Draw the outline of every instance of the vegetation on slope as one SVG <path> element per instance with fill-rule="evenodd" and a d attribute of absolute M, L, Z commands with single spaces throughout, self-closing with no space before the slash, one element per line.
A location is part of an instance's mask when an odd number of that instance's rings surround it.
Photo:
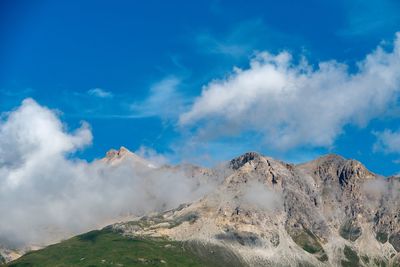
<path fill-rule="evenodd" d="M 385 232 L 378 232 L 376 235 L 376 239 L 383 244 L 387 242 L 388 240 L 388 234 Z"/>
<path fill-rule="evenodd" d="M 314 254 L 317 258 L 319 260 L 323 262 L 327 261 L 328 257 L 323 248 L 319 242 L 317 238 L 312 232 L 307 229 L 303 229 L 303 231 L 299 231 L 295 233 L 292 233 L 292 238 L 296 244 L 303 248 L 306 251 L 311 254 Z"/>
<path fill-rule="evenodd" d="M 341 227 L 339 232 L 342 237 L 346 239 L 351 241 L 355 241 L 361 236 L 362 232 L 361 227 L 355 221 L 351 220 L 346 220 Z"/>
<path fill-rule="evenodd" d="M 346 258 L 346 260 L 342 260 L 342 266 L 345 267 L 359 266 L 359 262 L 360 260 L 356 252 L 350 247 L 346 245 L 343 251 L 344 255 Z"/>
<path fill-rule="evenodd" d="M 392 234 L 389 239 L 389 243 L 394 247 L 397 252 L 400 252 L 400 232 L 394 234 Z"/>
<path fill-rule="evenodd" d="M 219 266 L 213 259 L 218 258 L 218 256 L 210 257 L 206 253 L 212 254 L 215 252 L 203 249 L 201 254 L 192 252 L 193 244 L 189 247 L 187 243 L 178 242 L 161 239 L 136 239 L 125 237 L 109 229 L 103 229 L 89 232 L 54 245 L 49 246 L 41 250 L 30 252 L 18 259 L 6 265 L 8 267 L 31 266 L 49 267 L 84 266 L 194 266 Z M 225 263 L 218 263 L 223 266 Z"/>

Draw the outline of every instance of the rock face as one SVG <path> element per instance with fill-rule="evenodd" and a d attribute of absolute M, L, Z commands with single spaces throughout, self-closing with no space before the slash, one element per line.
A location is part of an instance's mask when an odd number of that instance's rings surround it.
<path fill-rule="evenodd" d="M 243 265 L 252 266 L 373 266 L 394 265 L 398 262 L 400 246 L 400 202 L 399 197 L 400 179 L 396 177 L 384 178 L 370 172 L 358 161 L 345 159 L 336 155 L 328 155 L 304 164 L 294 165 L 281 162 L 254 152 L 250 152 L 230 161 L 226 166 L 225 177 L 216 189 L 194 203 L 182 205 L 176 209 L 140 218 L 134 221 L 116 224 L 112 226 L 127 235 L 165 237 L 182 241 L 195 241 L 204 244 L 223 246 L 240 258 Z M 207 174 L 212 175 L 213 170 L 209 170 Z"/>

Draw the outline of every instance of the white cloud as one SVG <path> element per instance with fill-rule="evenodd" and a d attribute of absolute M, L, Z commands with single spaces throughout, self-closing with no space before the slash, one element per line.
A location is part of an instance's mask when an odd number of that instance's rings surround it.
<path fill-rule="evenodd" d="M 162 118 L 167 119 L 176 118 L 182 110 L 183 106 L 183 99 L 182 95 L 178 92 L 177 88 L 181 82 L 178 78 L 174 77 L 168 77 L 156 83 L 150 88 L 150 92 L 148 97 L 141 102 L 138 102 L 131 105 L 132 115 L 134 117 L 149 117 L 158 116 Z"/>
<path fill-rule="evenodd" d="M 58 241 L 63 238 L 108 224 L 123 216 L 132 214 L 139 215 L 149 211 L 161 210 L 175 207 L 182 203 L 192 201 L 201 196 L 212 187 L 203 187 L 195 177 L 190 177 L 181 171 L 171 168 L 151 168 L 144 164 L 134 155 L 119 164 L 110 164 L 101 160 L 88 163 L 73 156 L 73 152 L 83 148 L 91 143 L 92 137 L 90 127 L 84 122 L 80 128 L 70 132 L 60 120 L 56 112 L 40 105 L 31 99 L 27 99 L 15 110 L 5 114 L 0 119 L 0 244 L 11 246 L 42 244 Z M 153 157 L 157 154 L 152 151 L 144 153 Z"/>
<path fill-rule="evenodd" d="M 6 182 L 9 185 L 17 185 L 24 179 L 22 171 L 28 173 L 34 170 L 38 163 L 45 162 L 52 158 L 62 157 L 67 153 L 73 152 L 91 143 L 92 137 L 89 125 L 83 122 L 81 127 L 71 134 L 65 132 L 65 127 L 59 120 L 54 111 L 41 107 L 33 99 L 26 99 L 18 109 L 6 115 L 6 120 L 0 121 L 0 169 L 2 173 L 6 172 L 7 175 L 2 175 L 2 182 Z"/>
<path fill-rule="evenodd" d="M 376 142 L 373 147 L 374 151 L 378 152 L 380 151 L 386 153 L 400 153 L 400 131 L 393 131 L 389 129 L 385 129 L 384 131 L 380 132 L 374 132 L 375 135 L 377 139 Z"/>
<path fill-rule="evenodd" d="M 87 92 L 89 95 L 101 98 L 112 98 L 113 96 L 113 94 L 112 93 L 101 88 L 94 88 L 87 91 Z"/>
<path fill-rule="evenodd" d="M 146 159 L 154 164 L 156 165 L 154 166 L 162 166 L 169 163 L 167 157 L 159 153 L 153 149 L 142 145 L 139 148 L 135 153 L 136 154 L 145 159 Z"/>
<path fill-rule="evenodd" d="M 273 55 L 267 52 L 262 52 L 252 59 L 248 69 L 237 69 L 225 79 L 212 81 L 202 89 L 202 94 L 195 101 L 189 110 L 181 115 L 179 121 L 180 126 L 197 129 L 197 134 L 205 138 L 216 138 L 229 135 L 238 135 L 245 132 L 257 132 L 262 134 L 265 143 L 279 149 L 284 150 L 300 146 L 327 147 L 333 145 L 336 137 L 342 133 L 344 126 L 351 124 L 364 127 L 371 119 L 381 116 L 396 101 L 400 87 L 400 34 L 396 34 L 393 51 L 388 52 L 379 47 L 356 65 L 359 67 L 355 73 L 350 72 L 347 65 L 335 61 L 321 62 L 316 69 L 304 59 L 297 63 L 292 59 L 292 55 L 287 52 L 282 52 L 277 55 Z"/>

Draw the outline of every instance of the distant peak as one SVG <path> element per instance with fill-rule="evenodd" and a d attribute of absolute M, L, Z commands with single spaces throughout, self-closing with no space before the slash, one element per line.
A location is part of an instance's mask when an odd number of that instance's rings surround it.
<path fill-rule="evenodd" d="M 315 159 L 304 163 L 298 164 L 300 166 L 305 166 L 309 165 L 314 166 L 331 166 L 344 165 L 347 160 L 343 157 L 339 155 L 335 154 L 331 153 L 333 154 L 329 154 L 323 155 Z"/>
<path fill-rule="evenodd" d="M 360 168 L 364 168 L 366 169 L 364 165 L 360 162 L 358 160 L 352 159 L 348 159 L 336 154 L 328 154 L 323 156 L 322 156 L 311 162 L 317 162 L 319 166 L 321 164 L 325 165 L 329 165 L 339 167 L 345 167 L 351 169 Z"/>
<path fill-rule="evenodd" d="M 123 161 L 128 161 L 134 164 L 139 164 L 143 166 L 146 166 L 150 168 L 154 168 L 156 167 L 154 164 L 131 151 L 122 145 L 118 150 L 114 149 L 110 149 L 106 154 L 106 156 L 103 160 L 106 162 L 113 164 L 119 163 Z"/>
<path fill-rule="evenodd" d="M 343 157 L 337 154 L 331 153 L 332 154 L 327 154 L 320 157 L 315 160 L 327 162 L 328 161 L 343 161 L 347 160 Z"/>
<path fill-rule="evenodd" d="M 320 157 L 312 161 L 299 165 L 300 167 L 308 169 L 312 172 L 323 178 L 330 177 L 336 177 L 342 186 L 347 184 L 353 180 L 362 180 L 372 178 L 376 176 L 371 172 L 360 162 L 356 160 L 352 159 L 347 159 L 339 155 L 333 154 L 329 154 Z"/>
<path fill-rule="evenodd" d="M 121 146 L 118 150 L 114 149 L 110 149 L 106 154 L 106 158 L 108 159 L 119 158 L 127 154 L 133 154 L 132 152 L 123 146 Z"/>
<path fill-rule="evenodd" d="M 238 157 L 231 160 L 229 164 L 232 169 L 236 170 L 240 168 L 248 162 L 258 159 L 262 157 L 261 154 L 260 154 L 256 152 L 248 152 Z"/>
<path fill-rule="evenodd" d="M 132 152 L 123 146 L 121 146 L 119 150 L 120 155 L 121 154 L 126 153 L 132 153 Z"/>

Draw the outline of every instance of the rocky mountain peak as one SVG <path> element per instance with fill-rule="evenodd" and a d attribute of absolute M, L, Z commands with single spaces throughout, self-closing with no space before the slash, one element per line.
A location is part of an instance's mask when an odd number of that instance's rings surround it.
<path fill-rule="evenodd" d="M 102 159 L 104 160 L 103 161 L 111 164 L 112 165 L 127 161 L 135 165 L 137 165 L 137 164 L 151 168 L 155 167 L 152 163 L 145 159 L 132 152 L 128 149 L 122 146 L 117 150 L 115 149 L 111 149 L 106 153 L 106 157 Z"/>
<path fill-rule="evenodd" d="M 231 160 L 228 166 L 233 172 L 233 174 L 226 177 L 224 183 L 228 188 L 237 190 L 249 183 L 259 183 L 271 188 L 277 187 L 281 188 L 283 179 L 288 176 L 293 169 L 293 166 L 272 158 L 264 156 L 255 152 L 248 152 L 240 156 Z"/>
<path fill-rule="evenodd" d="M 116 150 L 117 149 L 110 149 L 106 154 L 106 158 L 111 160 L 112 159 L 116 158 L 120 158 L 125 155 L 131 153 L 129 154 L 134 154 L 126 148 L 122 146 L 121 145 L 120 149 Z"/>
<path fill-rule="evenodd" d="M 231 160 L 229 164 L 230 168 L 234 169 L 232 170 L 237 170 L 247 163 L 255 160 L 259 160 L 263 156 L 256 152 L 248 152 L 238 157 Z"/>
<path fill-rule="evenodd" d="M 354 160 L 347 160 L 343 166 L 339 171 L 338 173 L 340 185 L 347 184 L 350 179 L 362 179 L 360 180 L 375 178 L 375 175 L 366 168 L 363 164 L 358 161 Z"/>
<path fill-rule="evenodd" d="M 352 181 L 368 179 L 377 177 L 376 175 L 369 171 L 363 164 L 356 160 L 352 159 L 346 159 L 341 156 L 333 154 L 328 154 L 306 163 L 298 165 L 299 168 L 306 170 L 319 180 L 325 181 L 329 180 L 338 181 L 341 186 L 348 184 L 350 180 Z"/>
<path fill-rule="evenodd" d="M 326 154 L 328 155 L 324 155 L 310 162 L 314 162 L 318 165 L 328 165 L 335 166 L 344 164 L 346 161 L 346 159 L 339 155 L 335 154 Z"/>

